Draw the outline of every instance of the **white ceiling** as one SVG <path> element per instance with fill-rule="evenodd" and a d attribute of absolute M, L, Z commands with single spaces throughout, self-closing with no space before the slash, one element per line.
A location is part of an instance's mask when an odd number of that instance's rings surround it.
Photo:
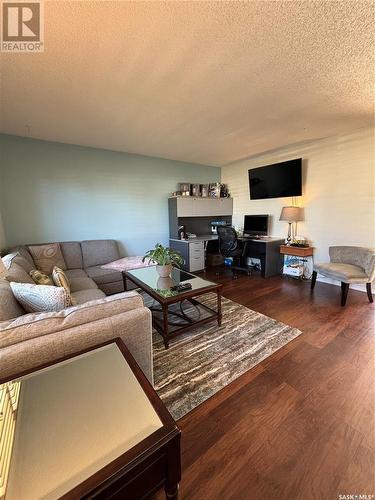
<path fill-rule="evenodd" d="M 45 52 L 40 54 L 1 54 L 1 129 L 4 133 L 206 164 L 220 165 L 284 145 L 344 133 L 372 124 L 374 99 L 374 46 L 375 2 L 357 1 L 277 1 L 223 2 L 193 1 L 161 2 L 63 1 L 45 2 Z"/>

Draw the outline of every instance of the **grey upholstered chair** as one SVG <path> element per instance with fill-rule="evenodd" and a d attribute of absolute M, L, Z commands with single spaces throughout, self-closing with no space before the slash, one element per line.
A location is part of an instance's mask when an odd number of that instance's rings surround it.
<path fill-rule="evenodd" d="M 314 264 L 311 286 L 312 291 L 315 286 L 317 273 L 321 274 L 326 277 L 336 280 L 341 281 L 341 305 L 345 307 L 350 284 L 359 284 L 366 283 L 367 294 L 370 302 L 373 302 L 371 287 L 371 283 L 375 278 L 375 249 L 369 248 L 350 246 L 333 246 L 329 248 L 330 263 Z"/>

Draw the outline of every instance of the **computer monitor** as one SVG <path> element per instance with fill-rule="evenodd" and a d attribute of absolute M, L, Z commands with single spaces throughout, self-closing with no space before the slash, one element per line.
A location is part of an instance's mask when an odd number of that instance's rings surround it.
<path fill-rule="evenodd" d="M 243 232 L 245 236 L 268 236 L 268 227 L 269 215 L 244 215 L 244 227 Z"/>

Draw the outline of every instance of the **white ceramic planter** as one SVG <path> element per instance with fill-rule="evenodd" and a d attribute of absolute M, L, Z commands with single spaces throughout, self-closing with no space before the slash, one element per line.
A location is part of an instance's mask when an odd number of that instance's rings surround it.
<path fill-rule="evenodd" d="M 165 277 L 160 277 L 158 278 L 157 285 L 158 289 L 163 290 L 167 290 L 171 288 L 174 284 L 174 283 L 173 279 L 169 276 Z"/>
<path fill-rule="evenodd" d="M 156 269 L 160 277 L 165 278 L 169 276 L 171 274 L 173 266 L 170 263 L 169 265 L 166 265 L 162 266 L 158 265 L 157 264 Z"/>

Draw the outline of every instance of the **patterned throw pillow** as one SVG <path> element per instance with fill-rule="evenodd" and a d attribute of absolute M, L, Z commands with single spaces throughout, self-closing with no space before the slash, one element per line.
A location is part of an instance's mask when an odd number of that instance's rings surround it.
<path fill-rule="evenodd" d="M 68 279 L 66 275 L 63 270 L 56 266 L 54 266 L 52 274 L 52 278 L 55 285 L 61 287 L 63 287 L 69 294 L 70 292 L 70 284 Z"/>
<path fill-rule="evenodd" d="M 53 286 L 54 284 L 51 278 L 47 275 L 38 270 L 31 270 L 29 274 L 35 283 L 39 285 L 51 285 Z"/>
<path fill-rule="evenodd" d="M 64 270 L 66 269 L 66 265 L 63 257 L 59 243 L 50 243 L 52 244 L 40 245 L 32 245 L 28 247 L 37 268 L 48 275 L 52 275 L 53 267 L 57 266 Z"/>
<path fill-rule="evenodd" d="M 10 282 L 10 285 L 13 293 L 16 299 L 27 312 L 44 312 L 59 311 L 72 305 L 70 296 L 63 287 L 52 286 L 48 285 L 41 285 Z"/>

